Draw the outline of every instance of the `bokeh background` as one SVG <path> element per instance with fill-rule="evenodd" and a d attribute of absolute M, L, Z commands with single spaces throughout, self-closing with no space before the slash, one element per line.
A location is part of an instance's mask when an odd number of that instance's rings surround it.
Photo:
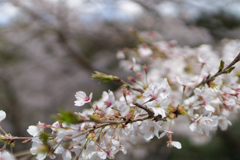
<path fill-rule="evenodd" d="M 134 29 L 143 34 L 153 31 L 158 33 L 156 39 L 161 40 L 176 40 L 179 45 L 195 47 L 205 43 L 210 44 L 217 50 L 220 43 L 227 39 L 240 39 L 240 0 L 201 0 L 197 1 L 191 0 L 0 0 L 0 109 L 7 112 L 7 119 L 1 124 L 6 131 L 17 136 L 29 136 L 26 131 L 29 125 L 34 125 L 39 121 L 47 123 L 53 123 L 52 115 L 57 114 L 59 108 L 72 111 L 79 111 L 83 108 L 74 107 L 75 92 L 81 90 L 87 93 L 94 92 L 94 100 L 100 99 L 102 91 L 109 89 L 114 90 L 120 85 L 112 83 L 106 84 L 91 79 L 91 75 L 95 70 L 115 75 L 125 79 L 129 73 L 124 72 L 119 66 L 116 57 L 116 52 L 120 49 L 137 46 L 138 42 L 129 30 Z M 166 139 L 159 140 L 155 139 L 150 142 L 133 146 L 132 150 L 126 155 L 118 154 L 116 159 L 137 159 L 142 160 L 149 159 L 198 160 L 240 160 L 240 121 L 235 121 L 227 131 L 218 131 L 209 143 L 199 145 L 191 143 L 187 137 L 179 136 L 183 149 L 166 148 Z M 29 148 L 31 144 L 22 145 L 19 141 L 13 151 L 21 152 Z M 29 156 L 21 159 L 30 159 L 33 157 Z"/>

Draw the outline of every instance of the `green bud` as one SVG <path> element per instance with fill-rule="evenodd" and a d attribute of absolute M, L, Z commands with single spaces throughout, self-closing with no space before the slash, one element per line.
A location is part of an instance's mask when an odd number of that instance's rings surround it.
<path fill-rule="evenodd" d="M 224 63 L 226 63 L 222 60 L 221 60 L 219 68 L 219 71 L 222 71 L 224 67 Z"/>
<path fill-rule="evenodd" d="M 234 65 L 233 67 L 228 68 L 226 71 L 226 73 L 231 73 L 233 69 L 235 69 Z"/>
<path fill-rule="evenodd" d="M 96 72 L 92 74 L 92 78 L 94 79 L 98 79 L 104 81 L 104 82 L 115 81 L 119 81 L 120 80 L 119 77 L 111 75 L 109 75 L 96 71 L 94 71 Z"/>
<path fill-rule="evenodd" d="M 95 114 L 94 114 L 90 116 L 89 115 L 90 120 L 94 121 L 95 122 L 99 122 L 99 115 Z"/>

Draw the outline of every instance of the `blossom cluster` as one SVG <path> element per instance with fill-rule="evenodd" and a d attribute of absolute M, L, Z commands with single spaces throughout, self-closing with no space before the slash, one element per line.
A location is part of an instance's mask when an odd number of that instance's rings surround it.
<path fill-rule="evenodd" d="M 213 135 L 218 125 L 222 130 L 226 130 L 231 123 L 229 117 L 237 113 L 240 107 L 239 94 L 240 90 L 238 70 L 234 68 L 240 59 L 240 54 L 227 52 L 227 43 L 223 52 L 223 56 L 213 51 L 209 45 L 203 45 L 197 48 L 181 47 L 174 42 L 163 42 L 150 43 L 145 41 L 136 48 L 119 51 L 117 55 L 123 68 L 132 72 L 136 77 L 128 77 L 129 83 L 116 76 L 109 75 L 99 72 L 93 73 L 93 78 L 105 81 L 115 81 L 123 84 L 115 93 L 110 90 L 102 92 L 102 97 L 99 101 L 92 102 L 93 93 L 87 94 L 82 91 L 78 91 L 75 96 L 76 97 L 75 106 L 80 107 L 88 104 L 89 108 L 80 112 L 72 112 L 62 111 L 55 117 L 57 121 L 50 125 L 40 122 L 36 125 L 32 125 L 28 127 L 27 131 L 33 138 L 26 138 L 26 142 L 32 142 L 31 153 L 36 156 L 36 159 L 41 160 L 47 157 L 54 159 L 57 154 L 61 154 L 64 160 L 79 159 L 104 159 L 108 158 L 113 159 L 120 150 L 124 155 L 131 146 L 141 140 L 149 141 L 155 137 L 159 139 L 165 136 L 168 137 L 167 146 L 181 149 L 182 145 L 173 137 L 173 133 L 178 132 L 176 128 L 182 124 L 188 128 L 185 132 L 186 135 L 192 132 L 197 132 L 209 136 Z M 12 143 L 12 135 L 5 134 L 0 136 L 2 141 Z M 4 120 L 6 115 L 5 111 L 0 111 L 0 121 Z M 1 151 L 1 156 L 12 156 L 6 151 Z"/>

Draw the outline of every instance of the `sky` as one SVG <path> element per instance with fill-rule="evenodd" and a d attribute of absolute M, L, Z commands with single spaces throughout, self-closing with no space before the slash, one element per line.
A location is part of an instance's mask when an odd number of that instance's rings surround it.
<path fill-rule="evenodd" d="M 19 12 L 17 8 L 12 5 L 11 3 L 5 2 L 1 2 L 0 5 L 0 12 L 1 10 L 0 19 L 0 24 L 4 25 L 9 23 L 13 17 L 15 17 L 18 13 Z"/>
<path fill-rule="evenodd" d="M 141 6 L 136 3 L 129 0 L 87 0 L 89 1 L 83 0 L 48 0 L 49 3 L 57 3 L 64 2 L 70 9 L 74 10 L 79 13 L 79 20 L 83 20 L 83 22 L 89 22 L 93 21 L 97 18 L 102 20 L 111 21 L 130 21 L 144 13 L 144 11 Z M 173 17 L 177 17 L 181 14 L 187 15 L 189 19 L 194 19 L 198 17 L 202 12 L 207 13 L 212 13 L 217 12 L 220 8 L 227 12 L 239 18 L 240 20 L 240 1 L 236 0 L 223 0 L 219 1 L 213 0 L 203 0 L 199 1 L 187 0 L 183 0 L 181 1 L 172 2 L 170 1 L 164 1 L 155 7 L 159 14 L 163 16 Z M 6 25 L 10 23 L 13 18 L 17 16 L 21 11 L 7 1 L 2 1 L 0 4 L 0 8 L 1 12 L 0 17 L 0 25 Z M 32 0 L 24 0 L 25 5 L 30 6 L 34 4 Z"/>

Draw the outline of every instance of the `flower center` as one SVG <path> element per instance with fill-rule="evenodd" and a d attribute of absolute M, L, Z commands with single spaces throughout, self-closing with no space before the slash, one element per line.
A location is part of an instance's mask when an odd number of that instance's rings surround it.
<path fill-rule="evenodd" d="M 84 96 L 84 101 L 89 101 L 90 99 L 90 97 L 86 96 L 85 98 Z"/>

